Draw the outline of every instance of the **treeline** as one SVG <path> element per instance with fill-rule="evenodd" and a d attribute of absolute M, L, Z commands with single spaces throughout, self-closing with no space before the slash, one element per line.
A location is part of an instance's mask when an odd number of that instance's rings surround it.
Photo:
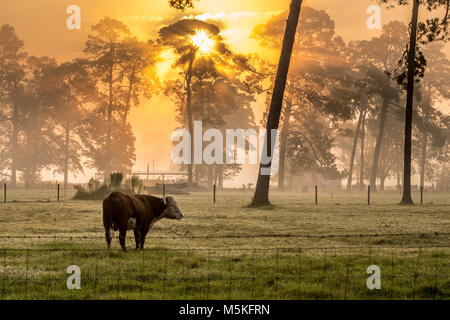
<path fill-rule="evenodd" d="M 150 96 L 156 80 L 154 68 L 159 49 L 153 42 L 142 42 L 133 37 L 127 27 L 119 21 L 106 18 L 92 27 L 92 32 L 85 44 L 84 57 L 59 64 L 54 58 L 29 56 L 24 50 L 24 44 L 15 33 L 14 27 L 3 25 L 0 30 L 0 93 L 2 142 L 1 146 L 0 165 L 3 174 L 9 171 L 9 180 L 14 187 L 17 180 L 17 172 L 21 172 L 23 180 L 32 185 L 40 179 L 40 170 L 47 168 L 64 175 L 64 184 L 67 185 L 69 171 L 73 174 L 82 173 L 85 165 L 107 175 L 113 170 L 122 171 L 130 171 L 135 157 L 135 138 L 127 118 L 131 107 L 138 104 L 143 95 Z"/>
<path fill-rule="evenodd" d="M 277 67 L 256 54 L 244 55 L 232 51 L 221 36 L 221 30 L 213 23 L 194 20 L 182 20 L 161 29 L 157 39 L 142 41 L 137 40 L 122 22 L 107 17 L 95 25 L 84 46 L 84 57 L 59 64 L 53 58 L 29 56 L 24 50 L 24 44 L 8 24 L 0 29 L 0 124 L 1 138 L 0 171 L 14 186 L 19 171 L 24 181 L 38 182 L 40 170 L 47 168 L 64 175 L 64 182 L 68 183 L 68 174 L 82 173 L 85 166 L 95 169 L 105 176 L 114 171 L 129 173 L 135 160 L 135 140 L 128 117 L 131 108 L 155 94 L 165 94 L 174 101 L 180 126 L 189 129 L 193 140 L 193 121 L 202 120 L 204 129 L 215 128 L 220 130 L 256 128 L 252 105 L 258 95 L 270 96 Z M 405 89 L 387 74 L 396 70 L 408 36 L 407 26 L 400 22 L 392 22 L 384 26 L 381 35 L 370 40 L 345 42 L 335 33 L 333 21 L 325 12 L 303 7 L 285 95 L 280 131 L 280 170 L 274 181 L 282 189 L 293 185 L 295 176 L 312 173 L 325 179 L 346 179 L 349 191 L 355 184 L 362 188 L 367 183 L 382 189 L 387 179 L 394 178 L 401 182 Z M 450 63 L 439 44 L 429 44 L 425 53 L 430 63 L 416 93 L 414 121 L 414 145 L 413 156 L 423 184 L 427 181 L 448 186 L 448 168 L 449 116 L 438 111 L 437 105 L 449 96 L 448 80 Z M 189 183 L 202 182 L 223 186 L 223 181 L 237 174 L 242 167 L 236 165 L 187 165 Z M 284 33 L 286 12 L 254 28 L 251 37 L 277 55 Z M 169 52 L 175 61 L 172 67 L 178 72 L 178 78 L 162 83 L 156 75 L 162 52 Z"/>
<path fill-rule="evenodd" d="M 281 164 L 277 182 L 280 189 L 294 186 L 296 176 L 302 177 L 306 171 L 317 178 L 339 180 L 346 178 L 348 191 L 355 187 L 363 190 L 370 183 L 372 190 L 383 189 L 387 179 L 394 178 L 400 186 L 403 170 L 404 123 L 406 89 L 399 79 L 392 79 L 392 74 L 407 68 L 398 61 L 405 49 L 405 45 L 408 41 L 408 30 L 406 25 L 395 20 L 384 26 L 381 35 L 368 40 L 345 42 L 335 32 L 333 20 L 324 12 L 307 7 L 302 7 L 286 89 L 281 123 Z M 448 144 L 450 139 L 449 116 L 439 111 L 437 106 L 450 97 L 449 84 L 450 62 L 444 53 L 442 44 L 431 43 L 421 53 L 430 62 L 418 74 L 424 78 L 416 85 L 414 124 L 413 158 L 415 171 L 420 173 L 420 185 L 424 185 L 426 180 L 444 189 L 450 184 L 447 165 L 449 159 Z M 281 47 L 287 13 L 283 13 L 256 27 L 252 35 L 261 45 L 275 50 Z"/>
<path fill-rule="evenodd" d="M 225 132 L 226 128 L 245 128 L 256 127 L 251 106 L 257 89 L 255 85 L 246 83 L 243 79 L 254 72 L 248 64 L 248 57 L 231 52 L 221 37 L 219 28 L 212 24 L 196 20 L 182 20 L 161 30 L 158 39 L 140 42 L 121 21 L 105 18 L 92 27 L 92 32 L 85 43 L 83 57 L 59 64 L 53 58 L 29 56 L 24 50 L 24 44 L 15 33 L 14 28 L 8 25 L 3 26 L 0 32 L 1 96 L 2 152 L 0 160 L 1 173 L 15 186 L 20 171 L 22 180 L 32 185 L 41 179 L 40 172 L 45 168 L 64 175 L 64 184 L 67 185 L 69 174 L 83 173 L 83 167 L 93 168 L 101 175 L 107 178 L 112 171 L 129 173 L 135 160 L 135 139 L 128 117 L 131 108 L 139 105 L 141 98 L 151 98 L 153 94 L 165 94 L 173 99 L 179 115 L 178 119 L 181 127 L 189 127 L 191 133 L 193 120 L 202 120 L 204 128 L 216 128 Z M 221 186 L 226 178 L 237 174 L 241 168 L 236 165 L 195 165 L 195 174 L 190 164 L 190 183 L 197 182 L 206 175 L 210 183 Z M 179 78 L 161 83 L 157 76 L 157 65 L 164 50 L 173 56 L 175 61 L 172 67 L 179 72 Z M 202 47 L 205 40 L 211 41 L 211 48 Z"/>

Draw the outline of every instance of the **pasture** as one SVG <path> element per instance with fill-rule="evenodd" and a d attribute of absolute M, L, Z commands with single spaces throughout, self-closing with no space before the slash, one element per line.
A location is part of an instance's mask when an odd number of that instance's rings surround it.
<path fill-rule="evenodd" d="M 111 251 L 106 250 L 101 212 L 101 201 L 71 201 L 69 193 L 61 196 L 62 202 L 56 202 L 56 190 L 9 190 L 8 198 L 16 201 L 0 204 L 0 287 L 2 299 L 384 299 L 448 299 L 450 295 L 450 278 L 448 272 L 450 264 L 450 202 L 447 194 L 425 194 L 423 205 L 399 206 L 400 195 L 396 193 L 372 193 L 371 206 L 367 206 L 367 194 L 351 193 L 319 193 L 319 204 L 315 206 L 313 194 L 271 192 L 272 207 L 254 209 L 246 208 L 253 193 L 241 190 L 218 192 L 217 203 L 213 203 L 211 194 L 202 193 L 175 197 L 186 218 L 180 221 L 162 220 L 155 224 L 146 241 L 146 251 L 135 251 L 132 232 L 127 232 L 127 253 L 122 253 L 115 232 Z M 81 268 L 81 290 L 68 290 L 66 267 L 74 264 Z M 371 265 L 378 265 L 381 269 L 381 290 L 368 290 L 366 268 Z M 414 194 L 416 204 L 420 199 L 418 194 Z"/>

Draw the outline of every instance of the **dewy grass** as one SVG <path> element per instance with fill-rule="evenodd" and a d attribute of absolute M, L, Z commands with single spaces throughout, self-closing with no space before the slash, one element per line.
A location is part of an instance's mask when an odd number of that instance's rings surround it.
<path fill-rule="evenodd" d="M 117 250 L 25 250 L 17 249 L 3 250 L 0 255 L 4 265 L 2 292 L 2 299 L 392 299 L 449 299 L 450 285 L 448 274 L 450 250 L 441 248 L 399 250 L 391 249 L 372 250 L 370 254 L 363 249 L 334 249 L 321 249 L 231 250 L 227 249 L 209 250 L 188 250 L 156 249 L 123 253 Z M 370 290 L 366 288 L 367 266 L 377 264 L 382 270 L 381 290 Z M 66 284 L 67 277 L 66 268 L 74 263 L 82 269 L 80 290 L 68 290 Z"/>
<path fill-rule="evenodd" d="M 450 285 L 448 270 L 450 270 L 448 225 L 450 217 L 450 206 L 447 195 L 425 194 L 425 204 L 407 207 L 397 205 L 400 194 L 392 193 L 372 194 L 372 206 L 367 206 L 364 200 L 365 194 L 319 194 L 319 205 L 314 205 L 314 194 L 272 193 L 271 199 L 276 210 L 261 210 L 246 207 L 252 195 L 249 191 L 217 192 L 217 204 L 212 203 L 212 195 L 204 193 L 175 197 L 186 218 L 180 221 L 162 221 L 157 223 L 147 239 L 145 251 L 135 251 L 132 233 L 127 234 L 128 253 L 120 253 L 116 232 L 111 251 L 106 250 L 101 214 L 101 201 L 29 202 L 49 197 L 53 191 L 11 190 L 10 196 L 20 202 L 0 204 L 0 299 L 449 299 Z M 81 268 L 81 290 L 67 290 L 67 268 L 72 264 Z M 366 284 L 369 275 L 365 272 L 371 264 L 381 268 L 381 290 L 368 290 Z M 278 237 L 274 235 L 293 235 L 299 237 Z"/>

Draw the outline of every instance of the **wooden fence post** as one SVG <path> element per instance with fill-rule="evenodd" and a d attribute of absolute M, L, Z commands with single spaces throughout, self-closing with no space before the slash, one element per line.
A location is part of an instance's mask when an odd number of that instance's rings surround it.
<path fill-rule="evenodd" d="M 318 188 L 316 184 L 315 189 L 315 204 L 318 205 Z"/>
<path fill-rule="evenodd" d="M 57 184 L 57 200 L 59 203 L 60 199 L 60 184 Z"/>
<path fill-rule="evenodd" d="M 213 202 L 216 203 L 216 184 L 214 184 L 213 189 Z"/>
<path fill-rule="evenodd" d="M 369 184 L 368 189 L 368 205 L 370 205 L 370 200 L 371 192 L 371 188 Z"/>
<path fill-rule="evenodd" d="M 8 184 L 4 183 L 4 203 L 8 202 L 7 201 L 7 185 Z"/>
<path fill-rule="evenodd" d="M 423 205 L 423 186 L 421 186 L 420 189 L 420 200 L 421 198 L 420 202 L 421 200 L 421 205 Z"/>
<path fill-rule="evenodd" d="M 165 192 L 166 194 L 165 187 L 165 175 L 164 174 L 162 175 L 163 181 L 163 199 L 165 196 Z"/>

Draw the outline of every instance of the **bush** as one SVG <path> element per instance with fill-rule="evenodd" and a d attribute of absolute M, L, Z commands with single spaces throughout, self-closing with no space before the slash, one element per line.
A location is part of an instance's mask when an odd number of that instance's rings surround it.
<path fill-rule="evenodd" d="M 133 176 L 128 180 L 127 181 L 127 185 L 130 187 L 131 193 L 136 194 L 141 194 L 144 190 L 144 184 L 142 180 L 137 176 Z"/>
<path fill-rule="evenodd" d="M 122 172 L 111 172 L 109 178 L 109 185 L 111 190 L 120 190 L 121 185 L 124 177 Z"/>
<path fill-rule="evenodd" d="M 93 178 L 90 179 L 87 189 L 80 185 L 75 185 L 76 193 L 72 199 L 77 200 L 100 200 L 104 199 L 107 195 L 113 191 L 121 191 L 125 193 L 132 194 L 138 194 L 143 193 L 144 189 L 144 184 L 142 180 L 138 177 L 134 176 L 127 180 L 124 186 L 122 186 L 122 183 L 124 176 L 121 172 L 112 172 L 107 181 L 103 183 Z"/>
<path fill-rule="evenodd" d="M 75 185 L 74 187 L 77 191 L 73 198 L 75 200 L 101 200 L 105 198 L 111 191 L 109 187 L 105 184 L 101 184 L 97 189 L 91 190 L 89 189 L 87 190 L 80 185 Z"/>

